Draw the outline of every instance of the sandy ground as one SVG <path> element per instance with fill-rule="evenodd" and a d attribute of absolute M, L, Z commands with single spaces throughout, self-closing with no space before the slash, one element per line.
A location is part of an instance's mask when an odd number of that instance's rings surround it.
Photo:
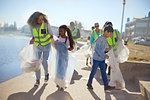
<path fill-rule="evenodd" d="M 49 80 L 48 83 L 44 83 L 44 76 L 40 79 L 41 83 L 39 87 L 34 87 L 35 80 L 35 76 L 34 73 L 24 74 L 5 82 L 0 84 L 0 100 L 143 100 L 143 98 L 140 92 L 132 92 L 126 89 L 120 90 L 114 90 L 105 92 L 104 89 L 103 84 L 101 79 L 100 81 L 100 73 L 99 69 L 98 69 L 94 79 L 93 82 L 93 90 L 88 90 L 86 85 L 88 80 L 89 75 L 91 70 L 91 66 L 87 66 L 85 65 L 85 61 L 84 50 L 79 50 L 76 52 L 77 62 L 77 66 L 73 75 L 72 80 L 70 85 L 64 92 L 60 91 L 57 91 L 56 85 L 52 79 Z M 43 75 L 43 70 L 42 71 L 41 70 L 42 74 Z"/>
<path fill-rule="evenodd" d="M 150 62 L 150 46 L 146 46 L 134 44 L 134 42 L 128 42 L 127 48 L 128 47 L 130 51 L 129 58 L 128 60 L 133 61 L 137 61 Z"/>

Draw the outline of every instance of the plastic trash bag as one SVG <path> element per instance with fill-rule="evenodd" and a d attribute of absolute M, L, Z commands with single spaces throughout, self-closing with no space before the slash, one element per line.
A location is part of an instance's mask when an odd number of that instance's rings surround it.
<path fill-rule="evenodd" d="M 57 50 L 56 57 L 56 77 L 62 80 L 64 80 L 68 65 L 68 50 L 67 46 L 63 43 L 61 42 L 57 42 L 56 45 Z"/>
<path fill-rule="evenodd" d="M 27 73 L 31 72 L 35 72 L 39 70 L 40 69 L 41 61 L 41 60 L 36 59 L 38 58 L 37 55 L 38 57 L 36 50 L 36 48 L 34 44 L 27 44 L 20 52 L 20 54 L 19 54 L 21 58 L 21 68 L 23 72 Z"/>
<path fill-rule="evenodd" d="M 118 63 L 122 63 L 128 60 L 129 54 L 129 49 L 124 45 L 124 41 L 123 40 L 119 40 L 116 45 L 117 46 L 118 46 L 116 50 L 114 52 L 116 59 Z"/>
<path fill-rule="evenodd" d="M 56 41 L 53 40 L 52 43 L 51 51 L 50 56 L 49 66 L 51 71 L 51 75 L 54 80 L 55 83 L 64 89 L 68 87 L 70 83 L 73 73 L 74 69 L 75 69 L 76 63 L 77 62 L 74 56 L 72 55 L 74 54 L 69 53 L 67 47 L 64 43 Z"/>
<path fill-rule="evenodd" d="M 91 46 L 88 46 L 84 53 L 85 57 L 88 58 L 92 56 L 92 50 Z"/>
<path fill-rule="evenodd" d="M 122 75 L 122 74 L 119 68 L 119 63 L 117 61 L 116 57 L 115 57 L 113 49 L 112 49 L 106 54 L 109 56 L 109 60 L 108 58 L 107 61 L 106 60 L 108 66 L 110 66 L 111 70 L 110 80 L 109 85 L 111 86 L 115 86 L 116 89 L 121 89 L 125 87 L 125 83 L 123 78 Z"/>

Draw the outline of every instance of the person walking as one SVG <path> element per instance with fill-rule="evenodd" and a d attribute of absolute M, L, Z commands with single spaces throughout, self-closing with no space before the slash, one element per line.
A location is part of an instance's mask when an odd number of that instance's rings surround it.
<path fill-rule="evenodd" d="M 103 83 L 104 83 L 104 90 L 109 90 L 115 88 L 113 87 L 108 86 L 108 82 L 106 73 L 105 60 L 106 59 L 110 58 L 109 57 L 109 56 L 105 54 L 106 47 L 107 41 L 106 39 L 112 34 L 113 30 L 114 29 L 110 26 L 106 27 L 105 26 L 104 33 L 104 34 L 100 36 L 95 40 L 95 44 L 93 56 L 93 64 L 91 72 L 89 78 L 87 85 L 88 89 L 93 89 L 92 82 L 95 74 L 98 67 L 99 66 L 101 71 Z"/>
<path fill-rule="evenodd" d="M 47 62 L 49 55 L 50 48 L 51 42 L 52 37 L 53 39 L 53 33 L 50 25 L 47 19 L 47 16 L 46 15 L 42 13 L 37 11 L 38 12 L 34 12 L 29 18 L 27 22 L 30 27 L 32 34 L 32 39 L 30 40 L 30 44 L 33 44 L 34 43 L 36 47 L 38 56 L 38 59 L 42 59 L 42 64 L 44 69 L 45 75 L 44 81 L 47 82 L 49 79 L 48 66 L 48 62 Z M 39 86 L 40 82 L 41 73 L 39 69 L 35 74 L 36 76 L 36 81 L 35 86 Z"/>
<path fill-rule="evenodd" d="M 71 30 L 65 25 L 61 25 L 59 28 L 59 32 L 58 41 L 57 39 L 58 43 L 56 44 L 55 44 L 57 48 L 57 52 L 56 59 L 58 60 L 56 66 L 57 64 L 56 71 L 56 77 L 57 77 L 55 81 L 57 86 L 59 90 L 63 91 L 63 90 L 68 87 L 61 86 L 59 85 L 65 84 L 66 73 L 68 68 L 68 62 L 69 56 L 68 58 L 69 53 L 68 55 L 68 50 L 70 51 L 74 49 L 74 46 L 75 44 L 72 37 Z M 60 84 L 57 84 L 58 83 Z"/>
<path fill-rule="evenodd" d="M 74 22 L 70 22 L 70 31 L 71 29 L 73 39 L 75 43 L 77 43 L 79 38 L 80 38 L 81 34 L 80 35 L 80 30 L 76 27 Z"/>
<path fill-rule="evenodd" d="M 95 23 L 95 28 L 91 34 L 90 42 L 91 46 L 92 54 L 93 56 L 93 50 L 95 43 L 95 41 L 99 35 L 102 35 L 102 31 L 103 30 L 99 29 L 99 23 Z M 93 65 L 93 60 L 91 59 L 91 65 Z M 92 58 L 94 57 L 90 57 Z"/>

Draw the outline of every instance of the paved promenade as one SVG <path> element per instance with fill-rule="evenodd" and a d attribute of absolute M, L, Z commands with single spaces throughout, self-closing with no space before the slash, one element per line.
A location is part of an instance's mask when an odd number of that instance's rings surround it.
<path fill-rule="evenodd" d="M 100 77 L 99 69 L 98 69 L 93 82 L 93 90 L 88 90 L 86 85 L 87 83 L 91 68 L 91 66 L 86 66 L 85 63 L 84 51 L 85 50 L 81 49 L 76 52 L 77 62 L 77 66 L 74 73 L 71 83 L 71 84 L 64 92 L 60 91 L 57 91 L 56 85 L 55 84 L 51 78 L 48 82 L 49 83 L 44 83 L 44 76 L 42 76 L 41 80 L 41 83 L 39 87 L 34 87 L 35 80 L 35 76 L 34 73 L 24 74 L 21 75 L 17 77 L 2 83 L 0 83 L 0 100 L 143 100 L 143 98 L 140 92 L 131 92 L 126 89 L 120 90 L 113 90 L 108 92 L 104 92 L 104 88 L 102 82 L 99 77 Z M 43 68 L 42 70 L 42 75 L 43 75 Z"/>

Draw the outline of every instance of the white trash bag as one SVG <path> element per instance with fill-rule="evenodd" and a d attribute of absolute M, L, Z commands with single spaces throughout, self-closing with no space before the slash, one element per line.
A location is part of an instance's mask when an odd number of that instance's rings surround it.
<path fill-rule="evenodd" d="M 38 60 L 36 49 L 35 45 L 33 44 L 27 44 L 20 52 L 20 54 L 19 54 L 21 58 L 21 68 L 23 72 L 27 73 L 31 72 L 35 72 L 39 70 L 40 69 L 41 61 L 42 60 Z"/>
<path fill-rule="evenodd" d="M 72 55 L 74 54 L 69 53 L 67 48 L 65 44 L 61 42 L 55 41 L 53 40 L 50 54 L 50 58 L 49 65 L 51 71 L 50 75 L 51 73 L 52 78 L 56 84 L 63 88 L 64 89 L 68 87 L 70 83 L 75 67 L 77 62 L 74 56 Z"/>
<path fill-rule="evenodd" d="M 88 46 L 84 53 L 85 57 L 88 58 L 92 56 L 92 50 L 91 46 Z"/>
<path fill-rule="evenodd" d="M 111 72 L 109 86 L 112 86 L 116 88 L 117 89 L 123 89 L 125 87 L 125 83 L 121 72 L 119 68 L 119 63 L 118 63 L 113 51 L 113 49 L 112 49 L 106 54 L 109 56 L 109 60 L 108 58 L 107 61 L 106 60 L 108 66 L 110 66 L 111 70 Z"/>
<path fill-rule="evenodd" d="M 123 40 L 119 40 L 116 45 L 117 47 L 118 45 L 117 50 L 114 51 L 114 53 L 116 57 L 116 59 L 118 63 L 122 63 L 128 60 L 129 54 L 129 49 L 124 45 L 124 41 Z"/>

